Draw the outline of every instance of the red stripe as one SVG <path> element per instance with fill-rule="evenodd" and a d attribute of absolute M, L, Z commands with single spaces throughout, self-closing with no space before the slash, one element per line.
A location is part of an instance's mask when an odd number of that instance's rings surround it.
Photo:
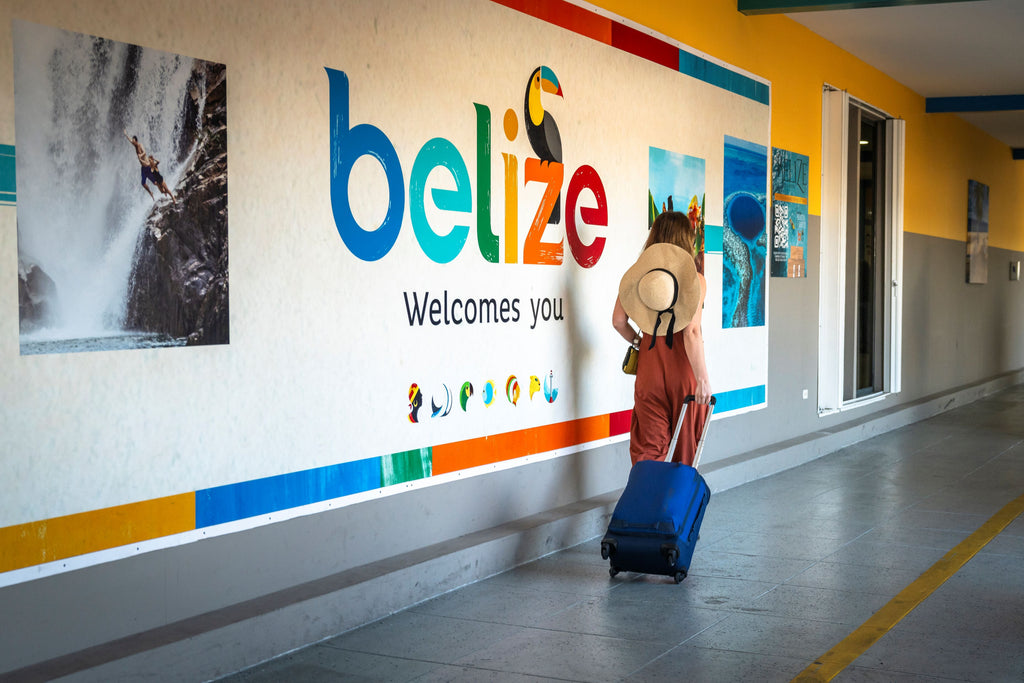
<path fill-rule="evenodd" d="M 505 6 L 583 36 L 588 37 L 611 46 L 614 21 L 563 0 L 492 0 L 497 4 Z"/>
<path fill-rule="evenodd" d="M 609 414 L 609 436 L 614 436 L 622 434 L 629 433 L 631 425 L 632 415 L 632 410 L 626 410 Z"/>
<path fill-rule="evenodd" d="M 647 34 L 620 23 L 613 23 L 611 46 L 677 71 L 679 67 L 679 49 Z"/>

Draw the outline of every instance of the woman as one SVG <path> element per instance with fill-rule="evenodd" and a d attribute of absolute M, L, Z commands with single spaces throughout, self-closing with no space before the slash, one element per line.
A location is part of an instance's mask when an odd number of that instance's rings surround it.
<path fill-rule="evenodd" d="M 630 454 L 633 464 L 641 460 L 664 458 L 686 396 L 693 394 L 696 402 L 687 411 L 672 461 L 692 464 L 712 394 L 704 352 L 701 328 L 701 315 L 707 286 L 703 275 L 697 272 L 693 257 L 693 228 L 686 214 L 674 211 L 661 213 L 655 220 L 641 256 L 623 277 L 613 311 L 613 325 L 622 337 L 639 349 L 630 438 Z M 631 320 L 641 329 L 634 330 Z M 641 344 L 640 331 L 646 336 Z"/>

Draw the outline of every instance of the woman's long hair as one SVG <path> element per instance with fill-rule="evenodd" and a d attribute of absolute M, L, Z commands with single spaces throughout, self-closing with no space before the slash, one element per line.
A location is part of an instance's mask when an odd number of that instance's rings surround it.
<path fill-rule="evenodd" d="M 663 243 L 673 244 L 684 249 L 692 256 L 694 255 L 694 231 L 691 222 L 686 214 L 678 211 L 668 211 L 658 215 L 651 228 L 644 249 L 654 244 Z"/>

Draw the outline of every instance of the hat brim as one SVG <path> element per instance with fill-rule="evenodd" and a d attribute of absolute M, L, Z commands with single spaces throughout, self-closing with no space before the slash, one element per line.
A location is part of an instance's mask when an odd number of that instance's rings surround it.
<path fill-rule="evenodd" d="M 635 322 L 646 335 L 655 334 L 655 327 L 657 336 L 664 336 L 668 330 L 668 324 L 656 325 L 660 312 L 646 306 L 640 298 L 639 283 L 646 274 L 655 269 L 664 269 L 674 276 L 678 285 L 678 292 L 675 304 L 670 310 L 677 317 L 674 332 L 681 330 L 692 320 L 700 302 L 700 286 L 694 259 L 685 249 L 672 244 L 660 243 L 649 246 L 621 278 L 619 289 L 619 300 L 628 317 Z"/>

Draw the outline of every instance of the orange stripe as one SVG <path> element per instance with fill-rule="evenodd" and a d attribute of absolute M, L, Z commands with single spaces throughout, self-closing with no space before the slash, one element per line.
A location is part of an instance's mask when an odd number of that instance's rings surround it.
<path fill-rule="evenodd" d="M 808 199 L 805 197 L 792 196 L 779 193 L 773 195 L 774 201 L 783 201 L 791 203 L 808 205 Z"/>
<path fill-rule="evenodd" d="M 440 445 L 433 448 L 433 475 L 441 474 L 504 461 L 606 438 L 610 435 L 610 420 L 608 414 L 571 421 Z"/>
<path fill-rule="evenodd" d="M 192 530 L 195 528 L 195 493 L 188 493 L 12 526 L 0 528 L 0 572 L 4 572 Z"/>

